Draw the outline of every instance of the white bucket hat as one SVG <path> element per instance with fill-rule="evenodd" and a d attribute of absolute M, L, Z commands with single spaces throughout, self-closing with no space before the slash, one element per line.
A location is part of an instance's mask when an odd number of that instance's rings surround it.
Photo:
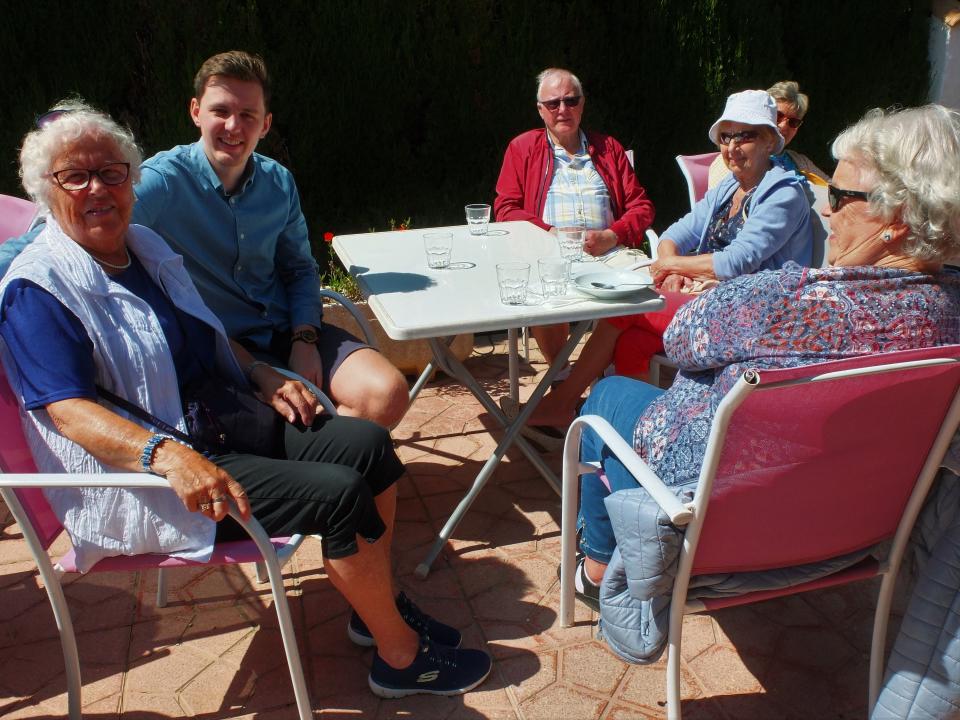
<path fill-rule="evenodd" d="M 785 142 L 777 126 L 777 110 L 776 101 L 764 90 L 746 90 L 741 92 L 732 94 L 727 99 L 724 111 L 720 117 L 711 127 L 708 133 L 709 138 L 715 145 L 719 145 L 719 125 L 723 122 L 727 121 L 759 126 L 766 126 L 771 128 L 776 135 L 777 143 L 775 154 L 779 154 L 783 149 Z"/>

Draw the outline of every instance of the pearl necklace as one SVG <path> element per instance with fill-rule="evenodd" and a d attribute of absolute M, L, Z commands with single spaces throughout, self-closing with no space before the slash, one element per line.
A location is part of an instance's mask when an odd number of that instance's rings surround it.
<path fill-rule="evenodd" d="M 91 257 L 97 262 L 109 268 L 121 271 L 128 269 L 132 263 L 132 259 L 128 249 L 124 248 L 127 258 L 126 263 L 122 264 L 114 264 L 95 256 L 91 252 Z"/>

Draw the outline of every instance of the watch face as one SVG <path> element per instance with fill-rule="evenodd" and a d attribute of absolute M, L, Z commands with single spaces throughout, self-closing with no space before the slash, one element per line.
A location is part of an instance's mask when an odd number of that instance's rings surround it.
<path fill-rule="evenodd" d="M 312 330 L 303 330 L 296 333 L 292 336 L 292 341 L 301 341 L 312 344 L 316 344 L 318 340 L 318 336 L 316 332 Z"/>

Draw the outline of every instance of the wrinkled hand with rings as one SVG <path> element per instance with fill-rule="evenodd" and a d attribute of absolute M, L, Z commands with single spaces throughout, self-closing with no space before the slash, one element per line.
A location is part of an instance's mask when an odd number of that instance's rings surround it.
<path fill-rule="evenodd" d="M 157 448 L 152 465 L 154 471 L 164 476 L 190 512 L 199 512 L 216 521 L 223 519 L 228 513 L 230 498 L 234 501 L 240 515 L 246 520 L 251 516 L 250 504 L 243 487 L 230 474 L 190 448 L 167 439 Z"/>

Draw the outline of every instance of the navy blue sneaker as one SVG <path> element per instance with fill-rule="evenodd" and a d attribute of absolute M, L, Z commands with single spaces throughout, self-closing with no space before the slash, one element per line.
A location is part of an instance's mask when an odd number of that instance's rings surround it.
<path fill-rule="evenodd" d="M 385 698 L 398 698 L 420 693 L 449 696 L 465 693 L 482 683 L 490 673 L 492 662 L 488 654 L 481 650 L 448 648 L 421 637 L 420 649 L 414 660 L 407 668 L 393 669 L 376 653 L 368 680 L 370 689 L 375 695 Z"/>
<path fill-rule="evenodd" d="M 404 593 L 400 592 L 396 599 L 396 603 L 398 611 L 408 625 L 421 636 L 425 636 L 434 643 L 450 648 L 459 648 L 462 641 L 461 633 L 454 627 L 441 623 L 421 611 Z M 350 640 L 356 644 L 365 647 L 372 647 L 376 645 L 376 641 L 358 614 L 354 611 L 351 615 L 347 629 Z"/>

